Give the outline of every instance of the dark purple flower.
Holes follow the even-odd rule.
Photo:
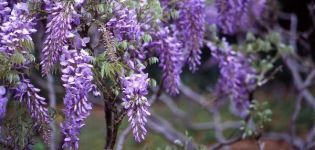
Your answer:
[[[204,0],[185,0],[180,2],[179,7],[179,15],[177,23],[177,30],[179,30],[178,39],[182,42],[183,48],[188,58],[189,69],[194,72],[200,64],[201,47],[203,42],[203,38],[205,27],[204,28],[205,20],[205,4]]]
[[[262,12],[264,8],[265,2],[265,0],[217,0],[215,1],[219,16],[218,17],[218,22],[217,24],[222,28],[225,33],[234,33],[239,31],[246,30],[252,26],[255,21],[255,20],[259,19]]]
[[[66,94],[64,100],[64,106],[65,104],[64,112],[67,119],[61,124],[62,131],[65,136],[63,148],[78,149],[79,143],[79,136],[80,130],[84,125],[84,121],[90,113],[92,109],[92,104],[88,101],[87,97],[89,92],[93,90],[94,86],[92,83],[93,77],[92,66],[93,65],[89,64],[92,58],[87,52],[82,49],[80,50],[68,50],[67,46],[63,47],[62,55],[60,58],[60,63],[62,67],[62,78],[64,88],[65,86]]]
[[[216,86],[216,96],[227,96],[231,98],[233,106],[236,108],[238,115],[245,116],[248,112],[250,102],[249,95],[254,89],[256,85],[256,72],[254,68],[250,66],[250,61],[245,56],[238,52],[233,51],[231,46],[223,39],[220,47],[218,47],[212,43],[208,43],[209,48],[211,49],[211,53],[214,60],[218,62],[220,70],[220,78]]]
[[[133,133],[135,140],[139,142],[145,139],[145,134],[146,136],[147,130],[145,129],[145,125],[147,121],[147,116],[150,115],[149,108],[150,105],[146,97],[144,96],[148,94],[148,93],[147,89],[149,80],[148,78],[148,74],[141,73],[139,74],[133,74],[127,77],[122,77],[121,79],[121,83],[124,96],[123,98],[123,102],[122,104],[127,111],[127,115],[129,118],[128,120],[133,130]]]
[[[36,88],[30,81],[29,79],[22,79],[19,84],[17,88],[15,90],[15,95],[14,97],[21,102],[27,105],[27,109],[31,114],[32,119],[39,125],[43,125],[48,126],[51,121],[51,119],[49,115],[46,101],[44,97],[42,97],[38,94],[40,91],[40,89]],[[50,130],[44,130],[44,133],[43,138],[47,141],[48,141],[50,134]]]
[[[48,7],[49,17],[48,15],[49,22],[47,25],[47,30],[46,32],[48,35],[44,43],[44,47],[42,51],[42,59],[41,63],[42,69],[42,74],[44,75],[48,73],[56,62],[58,61],[62,51],[63,47],[63,46],[67,45],[67,38],[71,37],[74,35],[70,32],[71,30],[71,22],[75,21],[77,19],[74,19],[77,14],[73,6],[73,5],[70,4],[66,2],[59,2],[61,3],[55,2],[52,8]]]

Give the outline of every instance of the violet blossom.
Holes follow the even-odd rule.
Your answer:
[[[253,25],[256,20],[260,18],[263,11],[266,0],[216,0],[215,3],[217,8],[218,14],[218,23],[216,24],[222,28],[224,33],[229,33],[227,34],[238,32],[238,31],[247,30]]]
[[[6,97],[6,88],[4,86],[0,86],[0,123],[1,125],[2,120],[4,117],[6,113],[6,108],[8,100]]]
[[[184,51],[185,51],[186,55],[188,55],[188,59],[189,69],[194,72],[201,63],[200,61],[201,57],[201,48],[203,41],[203,37],[205,28],[204,23],[205,25],[205,4],[204,0],[185,0],[180,2],[179,7],[179,15],[177,23],[177,29],[179,33],[178,39],[182,42]]]
[[[22,46],[21,42],[27,41],[31,41],[32,39],[30,35],[37,31],[32,27],[34,27],[33,18],[30,18],[29,14],[28,5],[25,3],[17,3],[12,10],[10,15],[6,22],[2,22],[4,23],[0,26],[1,31],[0,34],[0,52],[3,52],[8,55],[14,54],[16,50],[17,51],[21,53],[27,53],[26,49]]]
[[[66,91],[66,94],[64,98],[64,104],[65,106],[64,111],[66,119],[61,125],[62,131],[65,136],[63,148],[67,148],[78,149],[79,145],[79,136],[80,130],[84,125],[84,121],[89,115],[92,109],[92,104],[88,101],[87,97],[89,92],[93,90],[93,86],[92,81],[93,79],[92,66],[93,65],[89,64],[92,58],[85,50],[68,50],[67,46],[63,47],[62,55],[60,59],[60,63],[62,67],[62,76],[61,78]]]
[[[112,32],[114,36],[118,41],[127,40],[136,40],[139,38],[140,32],[140,27],[137,21],[137,16],[135,10],[127,9],[129,8],[125,7],[121,4],[119,2],[113,1],[113,16],[106,24],[107,28]]]
[[[163,86],[169,94],[174,95],[179,93],[178,87],[180,83],[180,75],[182,71],[183,64],[184,62],[183,51],[180,50],[181,46],[181,45],[175,36],[172,35],[168,27],[164,27],[166,28],[161,28],[157,35],[156,40],[155,38],[152,44],[153,44],[157,54],[159,55],[160,66],[162,67],[163,73]]]
[[[36,88],[30,81],[29,79],[22,79],[15,90],[16,91],[14,97],[21,102],[27,105],[27,109],[31,114],[32,119],[39,125],[43,125],[48,126],[51,121],[48,110],[47,105],[46,99],[43,97],[39,96],[40,89]],[[46,142],[48,141],[50,134],[50,130],[44,130],[43,133],[43,137]]]
[[[149,108],[150,105],[145,95],[149,94],[147,89],[149,80],[148,78],[148,74],[140,73],[138,74],[133,74],[127,77],[122,77],[121,80],[122,88],[124,96],[122,100],[124,100],[122,104],[127,111],[127,115],[129,118],[128,120],[133,130],[133,134],[136,141],[140,142],[140,141],[144,140],[147,130],[145,129],[145,125],[147,121],[147,116],[150,115]]]
[[[5,0],[0,0],[0,25],[4,22],[6,22],[10,13],[11,10],[8,6],[8,2]]]
[[[256,83],[256,72],[254,68],[250,66],[250,61],[243,55],[239,52],[233,51],[231,46],[223,38],[221,46],[218,47],[212,43],[208,43],[208,47],[211,49],[211,53],[214,60],[217,61],[220,69],[220,77],[218,82],[216,86],[216,95],[220,97],[223,96],[229,96],[232,101],[231,101],[238,114],[237,115],[244,117],[248,112],[249,105],[251,100],[250,97],[250,93],[255,89]]]
[[[71,34],[71,22],[76,21],[75,17],[78,15],[75,10],[73,5],[66,2],[57,2],[52,6],[47,8],[48,13],[49,11],[49,17],[48,15],[49,22],[47,25],[47,30],[46,32],[48,35],[44,43],[44,47],[42,51],[42,59],[41,63],[42,69],[42,74],[44,75],[48,73],[56,62],[58,61],[62,51],[63,47],[63,46],[67,45],[67,39]]]

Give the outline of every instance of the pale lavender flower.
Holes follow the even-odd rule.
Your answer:
[[[65,136],[63,148],[67,148],[78,149],[79,143],[79,136],[80,130],[84,125],[84,121],[90,113],[92,109],[92,104],[88,101],[87,97],[89,92],[93,90],[94,86],[92,83],[93,78],[92,67],[93,65],[89,64],[92,58],[87,52],[82,49],[80,50],[70,50],[65,46],[63,48],[62,55],[60,59],[60,63],[62,67],[62,78],[64,88],[65,86],[66,94],[64,100],[64,106],[65,104],[64,112],[67,119],[61,124],[62,131]]]
[[[27,109],[31,114],[32,119],[40,126],[45,125],[43,126],[48,126],[51,121],[48,110],[47,105],[46,99],[43,97],[39,96],[40,89],[36,88],[30,81],[29,79],[22,79],[19,84],[17,88],[14,90],[16,91],[14,97],[21,102],[27,105]],[[45,141],[48,141],[50,134],[49,135],[50,130],[48,129],[43,131],[43,137]]]
[[[0,125],[2,120],[5,116],[6,112],[6,108],[8,100],[6,97],[6,88],[4,86],[0,86]]]
[[[148,74],[140,73],[138,74],[133,74],[127,77],[122,77],[121,79],[121,83],[124,97],[122,98],[123,102],[122,104],[127,111],[127,115],[129,118],[128,120],[133,130],[133,133],[135,140],[139,142],[145,139],[145,136],[147,132],[145,125],[147,122],[147,116],[150,115],[149,108],[150,105],[146,97],[144,96],[148,94],[148,93],[147,89],[149,80],[148,78]]]
[[[53,7],[48,7],[49,17],[48,15],[49,21],[48,25],[47,23],[47,28],[46,32],[48,35],[44,43],[44,47],[42,51],[42,59],[41,63],[42,69],[42,74],[45,75],[50,71],[54,64],[58,61],[62,51],[63,47],[63,46],[67,45],[67,38],[71,36],[72,35],[71,30],[71,22],[76,21],[75,16],[77,16],[77,14],[73,6],[73,5],[70,4],[66,2],[62,2],[58,3],[54,3]]]
[[[159,56],[160,66],[162,67],[163,73],[163,85],[166,90],[169,94],[174,95],[179,93],[178,87],[180,83],[180,74],[181,74],[184,61],[184,57],[183,52],[179,49],[181,48],[181,44],[179,42],[176,37],[172,36],[168,27],[164,27],[166,28],[161,28],[157,35],[152,43],[152,44],[156,50],[156,52]]]
[[[250,102],[250,93],[255,89],[256,83],[256,73],[255,68],[251,67],[249,59],[247,58],[239,52],[233,51],[231,46],[223,39],[220,47],[218,47],[212,43],[208,43],[209,48],[211,49],[211,53],[214,60],[217,61],[220,69],[220,77],[218,82],[216,86],[216,96],[227,96],[231,98],[232,102],[237,111],[237,115],[244,116],[248,113],[248,110]]]
[[[28,7],[26,3],[19,3],[15,5],[7,21],[3,23],[0,27],[1,30],[0,35],[0,52],[3,52],[9,55],[13,54],[16,51],[23,53],[27,53],[26,48],[22,46],[21,42],[27,41],[31,41],[32,39],[30,35],[37,31],[33,28],[35,24],[34,25],[33,18],[30,18],[29,13]]]
[[[205,27],[204,28],[205,20],[205,4],[204,0],[185,0],[180,2],[179,7],[179,15],[177,23],[177,29],[179,33],[178,39],[183,43],[183,47],[184,51],[188,54],[188,59],[189,69],[194,72],[201,63],[200,61],[201,57],[201,47],[203,42],[203,38]]]
[[[222,28],[224,33],[233,33],[241,31],[246,30],[252,26],[256,20],[260,18],[264,8],[265,2],[267,0],[216,0],[216,5],[218,12],[218,25]]]

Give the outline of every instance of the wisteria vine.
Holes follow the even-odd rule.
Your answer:
[[[84,127],[86,119],[92,111],[92,102],[89,100],[92,92],[104,99],[105,108],[111,113],[105,115],[109,129],[114,128],[118,130],[121,119],[126,115],[133,132],[134,137],[137,142],[144,140],[147,133],[146,125],[150,116],[150,103],[147,96],[150,95],[150,87],[155,83],[148,72],[150,65],[158,62],[162,72],[160,88],[173,96],[180,93],[181,75],[187,64],[190,71],[196,72],[202,63],[201,55],[206,36],[206,9],[207,5],[205,0],[184,0],[180,1],[156,0],[132,1],[135,3],[129,3],[125,1],[113,0],[102,2],[78,0],[62,1],[31,1],[27,3],[17,3],[0,0],[0,61],[4,63],[0,67],[1,80],[0,85],[0,124],[5,116],[7,103],[10,103],[8,95],[13,94],[14,98],[25,105],[35,123],[39,125],[47,143],[51,129],[48,127],[53,118],[45,98],[40,95],[40,91],[30,78],[40,67],[42,77],[52,74],[60,78],[64,89],[63,102],[63,117],[61,123],[62,147],[76,150],[79,149],[79,141],[80,129]],[[222,46],[207,43],[211,50],[212,58],[218,63],[220,70],[220,76],[217,86],[217,95],[222,94],[231,98],[240,115],[248,114],[250,100],[249,96],[256,86],[256,71],[251,65],[251,61],[239,51],[235,51],[226,40],[222,40]],[[258,16],[263,10],[263,2],[255,3],[250,0],[215,0],[218,12],[217,25],[224,33],[233,34],[254,24],[253,15]],[[37,46],[33,38],[39,36],[37,30],[46,32],[40,36],[45,41]],[[34,2],[39,10],[29,8]],[[115,144],[115,139],[110,142]],[[45,26],[44,30],[39,26]],[[253,14],[248,13],[255,10]],[[109,148],[113,148],[112,144]]]

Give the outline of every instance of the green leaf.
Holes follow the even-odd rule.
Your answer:
[[[128,46],[128,42],[125,40],[119,43],[119,48],[124,49],[122,50],[126,50]]]
[[[148,60],[150,65],[155,64],[159,62],[159,59],[156,57],[150,57]]]
[[[34,44],[32,40],[22,40],[20,43],[23,48],[28,51],[32,52],[34,49]]]
[[[152,37],[148,34],[144,34],[142,37],[143,41],[146,42],[151,42],[152,41]]]
[[[149,84],[151,87],[155,87],[157,85],[157,81],[154,79],[150,78],[149,83]]]
[[[14,64],[18,64],[19,65],[24,63],[25,61],[25,60],[24,56],[20,53],[17,52],[15,53],[11,56],[11,63]]]

